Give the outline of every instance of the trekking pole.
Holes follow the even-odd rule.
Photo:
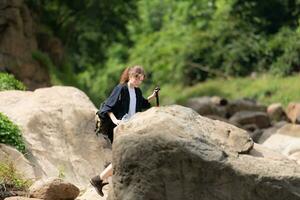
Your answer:
[[[156,105],[158,108],[159,106],[159,97],[158,92],[160,89],[158,85],[155,89]]]

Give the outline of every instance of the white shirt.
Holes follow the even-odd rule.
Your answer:
[[[128,118],[132,117],[136,112],[136,97],[135,88],[128,87],[130,99],[130,101],[128,115],[129,115]]]

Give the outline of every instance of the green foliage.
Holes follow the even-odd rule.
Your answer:
[[[59,66],[55,66],[45,52],[34,52],[34,58],[45,65],[50,71],[52,84],[72,85],[85,91],[91,98],[97,104],[105,97],[112,86],[117,83],[120,70],[120,66],[115,69],[115,64],[118,59],[122,59],[122,66],[124,69],[124,61],[127,57],[127,52],[124,53],[130,43],[126,26],[129,19],[136,18],[136,1],[132,0],[112,0],[108,1],[88,0],[61,1],[57,0],[43,0],[39,1],[31,0],[26,0],[27,5],[38,17],[39,27],[37,35],[40,36],[45,34],[51,37],[58,37],[62,42],[66,52],[64,62]],[[109,76],[117,70],[118,74],[111,76]]]
[[[178,1],[158,0],[150,2],[138,1],[138,13],[139,17],[128,25],[134,45],[129,54],[129,63],[140,63],[145,65],[152,74],[155,82],[159,81],[163,83],[178,82],[193,84],[211,77],[215,77],[221,74],[225,76],[246,76],[253,72],[265,72],[270,70],[278,74],[288,74],[295,71],[298,65],[298,35],[296,30],[300,14],[297,6],[300,2],[296,0],[288,1],[273,0],[266,2],[255,0],[239,1],[241,0],[189,1]],[[288,27],[290,37],[284,37],[286,31],[282,27]],[[272,44],[279,40],[278,45]],[[266,13],[266,9],[273,11]],[[280,50],[283,54],[277,54]]]
[[[241,17],[240,18],[248,24],[256,28],[259,32],[263,32],[268,34],[277,33],[282,27],[287,26],[295,28],[298,24],[298,20],[300,15],[300,0],[273,0],[269,1],[249,0],[237,0],[233,7],[235,12],[231,14]]]
[[[84,71],[87,64],[93,64],[101,62],[105,59],[107,46],[116,41],[128,42],[126,35],[127,31],[126,24],[129,18],[135,18],[135,1],[131,0],[124,1],[120,0],[101,1],[95,0],[75,0],[71,1],[47,0],[36,1],[34,0],[26,0],[27,3],[32,10],[40,16],[39,19],[44,28],[39,30],[44,33],[58,37],[62,40],[69,54],[68,58],[73,66],[75,71]]]
[[[13,75],[5,73],[0,73],[0,91],[9,90],[25,90],[26,88],[23,83],[15,79],[15,77]]]
[[[199,53],[195,55],[193,62],[201,64],[209,68],[208,73],[213,70],[217,70],[221,73],[223,73],[227,76],[232,75],[236,75],[243,76],[248,74],[253,71],[256,71],[256,67],[261,56],[261,50],[263,46],[263,38],[254,33],[253,29],[232,16],[230,16],[229,11],[224,12],[223,7],[217,8],[217,9],[213,19],[209,25],[209,30],[205,31],[207,33],[202,33],[196,41],[199,41],[197,52]],[[202,73],[204,78],[209,77],[209,74],[205,76],[206,73],[199,71],[198,73]],[[210,76],[214,76],[212,73]]]
[[[73,72],[73,70],[70,64],[70,63],[65,62],[61,68],[57,68],[47,54],[40,51],[36,51],[32,53],[32,58],[38,62],[43,66],[47,68],[50,74],[51,82],[54,85],[72,85],[76,86],[77,83],[76,76]]]
[[[22,175],[16,171],[16,170],[12,162],[1,162],[0,165],[0,184],[5,186],[7,189],[20,190],[28,190],[32,182],[29,180],[24,179]]]
[[[118,81],[121,73],[124,67],[120,65],[116,59],[114,60],[112,59],[107,61],[109,66],[115,66],[111,67],[103,68],[101,64],[95,65],[86,65],[86,70],[79,72],[76,74],[73,72],[71,64],[66,62],[64,63],[62,68],[58,69],[53,63],[47,54],[39,51],[33,52],[33,58],[42,65],[46,67],[50,73],[51,81],[52,85],[71,85],[76,87],[86,92],[87,94],[96,105],[100,104],[107,96],[111,91],[113,87]],[[118,55],[118,48],[116,48],[116,55]],[[113,50],[112,48],[109,50]]]
[[[10,145],[14,147],[20,151],[20,152],[25,153],[25,146],[20,130],[18,126],[16,125],[11,121],[10,121],[8,117],[1,113],[0,114],[0,142],[6,144]]]
[[[58,169],[59,171],[58,178],[63,179],[65,178],[65,170],[63,166],[59,166]]]
[[[168,104],[176,102],[177,103],[182,104],[188,99],[192,97],[207,96],[219,96],[230,99],[239,99],[245,97],[257,100],[257,101],[267,105],[278,102],[286,106],[293,101],[300,101],[300,93],[298,92],[300,89],[300,82],[299,75],[296,75],[288,77],[284,77],[269,75],[263,75],[256,78],[229,78],[228,80],[220,79],[209,80],[204,83],[200,83],[193,86],[184,88],[176,86],[168,87],[163,87],[161,91],[161,98],[162,104]]]
[[[157,83],[168,83],[171,79],[173,82],[177,81],[181,81],[186,78],[184,74],[188,73],[186,69],[188,60],[193,59],[199,41],[197,37],[200,30],[204,28],[207,24],[213,9],[212,1],[201,2],[199,1],[188,1],[154,0],[152,1],[139,1],[138,6],[138,14],[140,18],[131,21],[128,27],[130,31],[130,35],[135,45],[130,51],[128,63],[133,64],[137,63],[143,65],[152,76],[153,81]]]
[[[293,31],[289,29],[285,28],[284,28],[270,40],[267,46],[267,54],[269,62],[271,67],[271,71],[276,74],[283,75],[290,75],[295,72],[299,72],[300,70],[300,28],[299,31]]]
[[[247,76],[253,72],[264,73],[271,72],[276,75],[290,75],[300,70],[300,45],[299,41],[300,0],[271,0],[267,1],[251,0],[187,0],[183,1],[177,0],[131,0],[127,1],[119,0],[106,1],[90,0],[61,1],[57,0],[40,1],[26,0],[27,4],[39,17],[40,26],[38,33],[60,38],[65,47],[66,57],[61,66],[55,66],[47,56],[41,53],[35,56],[37,60],[45,64],[50,70],[52,80],[54,84],[72,85],[84,90],[97,105],[108,95],[112,88],[117,83],[122,70],[127,66],[139,64],[145,67],[149,78],[144,87],[145,90],[150,90],[155,83],[172,89],[172,85],[179,85],[178,88],[193,85],[211,78],[238,76]]]

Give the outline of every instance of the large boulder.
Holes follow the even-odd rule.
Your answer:
[[[229,120],[230,122],[234,124],[239,125],[242,127],[246,125],[250,125],[252,124],[256,125],[259,129],[270,127],[270,121],[268,116],[265,112],[251,111],[238,111],[240,112],[236,112]]]
[[[267,113],[269,117],[272,121],[280,121],[287,120],[287,116],[282,105],[280,104],[282,103],[274,103],[270,105],[269,105],[267,109]]]
[[[269,133],[269,136],[260,139],[260,143],[264,146],[269,148],[290,158],[296,161],[300,164],[300,125],[292,124],[286,124],[281,127],[281,128],[277,129],[273,129],[273,133]]]
[[[95,125],[94,120],[96,108],[85,94],[76,88],[70,87],[58,87],[38,89],[33,92],[25,91],[8,91],[0,92],[0,111],[7,115],[11,120],[20,126],[28,150],[27,157],[33,167],[35,177],[44,179],[50,177],[64,176],[66,180],[74,184],[79,187],[85,187],[88,183],[90,177],[101,172],[104,165],[110,161],[111,151],[109,144],[103,137],[97,137],[94,132]]]
[[[267,107],[261,104],[260,104],[253,100],[247,99],[236,99],[238,100],[231,101],[228,103],[227,108],[227,115],[230,117],[236,113],[242,111],[251,111],[266,112],[267,108]]]
[[[289,158],[286,156],[282,154],[264,146],[260,144],[254,143],[254,145],[250,152],[249,151],[249,155],[256,156],[254,157],[259,157],[263,158],[267,160],[267,159],[274,160],[283,160],[287,161]]]
[[[32,59],[32,53],[38,50],[36,38],[35,33],[35,26],[30,12],[23,0],[1,0],[0,3],[1,14],[0,17],[0,71],[5,71],[13,74],[19,79],[27,85],[29,89],[36,89],[34,88],[49,86],[50,84],[50,80],[48,72],[46,67],[40,66],[37,62]]]
[[[80,191],[79,190],[76,186],[70,183],[58,178],[50,178],[48,179],[43,181],[41,180],[34,183],[29,189],[30,196],[36,198],[47,200],[73,200],[78,196]]]
[[[103,197],[99,196],[99,195],[96,191],[94,187],[87,188],[80,196],[75,199],[78,200],[107,200],[107,196],[108,190],[109,189],[111,184],[107,184],[109,185],[105,186],[102,190],[104,194],[104,196]]]
[[[291,122],[296,124],[300,124],[300,103],[291,102],[288,106],[286,112],[288,117]]]
[[[197,97],[191,98],[186,102],[185,106],[191,108],[201,115],[206,116],[218,116],[224,118],[226,118],[226,110],[227,100],[219,97],[209,97],[205,96],[203,97]]]
[[[293,161],[279,158],[273,159],[261,156],[257,157],[246,154],[253,149],[253,143],[246,131],[220,121],[207,119],[188,108],[177,106],[153,108],[145,112],[137,114],[128,122],[118,126],[115,132],[116,139],[113,145],[113,158],[114,170],[113,183],[114,189],[109,199],[120,200],[136,200],[140,199],[147,200],[153,199],[168,200],[196,199],[211,200],[219,199],[226,200],[265,200],[300,199],[299,191],[300,183],[300,167]],[[255,153],[261,152],[265,152],[260,150]]]
[[[270,127],[264,130],[263,131],[262,135],[258,139],[257,143],[261,144],[265,141],[271,136],[276,133],[278,129],[279,129],[289,123],[285,121],[281,121],[279,122],[278,122],[274,124]]]

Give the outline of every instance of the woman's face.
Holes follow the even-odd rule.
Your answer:
[[[135,74],[129,77],[129,83],[135,87],[139,87],[143,81],[144,79],[144,75],[142,74]]]

